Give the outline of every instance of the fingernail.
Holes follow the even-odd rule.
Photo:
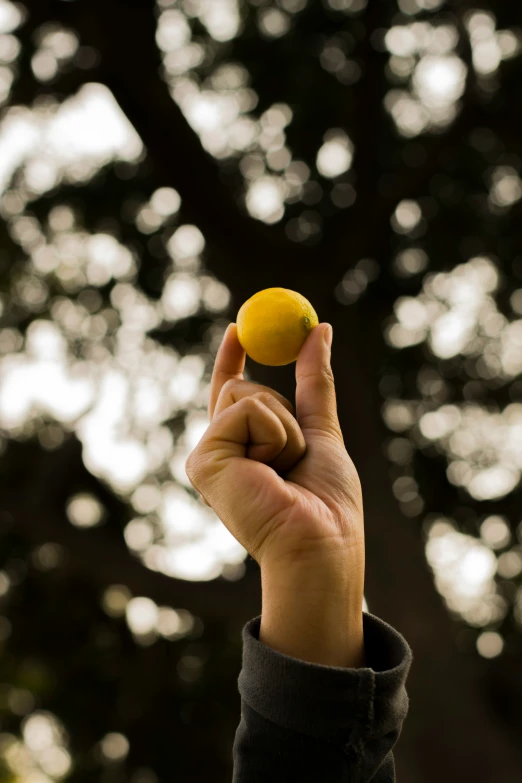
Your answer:
[[[333,336],[333,330],[331,325],[328,325],[326,329],[324,331],[324,336],[327,347],[330,349],[332,344]]]

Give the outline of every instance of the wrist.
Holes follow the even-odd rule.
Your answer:
[[[350,580],[336,578],[330,573],[311,567],[307,571],[289,572],[277,575],[262,570],[262,610],[259,640],[273,649],[297,659],[328,666],[336,666],[348,668],[360,668],[365,666],[363,622],[363,593],[364,573],[358,575],[359,579],[354,579],[354,572],[350,572]]]

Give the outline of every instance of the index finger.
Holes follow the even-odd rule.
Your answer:
[[[212,376],[210,388],[208,412],[210,420],[212,421],[216,404],[221,390],[224,384],[231,379],[235,379],[244,380],[243,374],[246,358],[246,353],[238,339],[237,334],[237,324],[231,323],[227,328],[220,346],[217,353]]]

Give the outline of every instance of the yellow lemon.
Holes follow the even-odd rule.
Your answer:
[[[319,324],[318,316],[309,301],[296,291],[279,287],[275,287],[259,291],[243,303],[237,315],[236,322],[239,342],[250,358],[261,364],[272,366],[282,366],[296,361],[302,346],[312,329]]]

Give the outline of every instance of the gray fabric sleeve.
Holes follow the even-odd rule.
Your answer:
[[[358,669],[325,666],[298,660],[274,650],[259,641],[261,616],[252,619],[243,627],[243,654],[238,686],[241,697],[241,717],[233,745],[233,783],[287,783],[298,781],[302,783],[395,783],[395,770],[392,750],[399,737],[409,706],[405,684],[413,657],[411,649],[402,635],[378,617],[363,612],[366,667]]]

